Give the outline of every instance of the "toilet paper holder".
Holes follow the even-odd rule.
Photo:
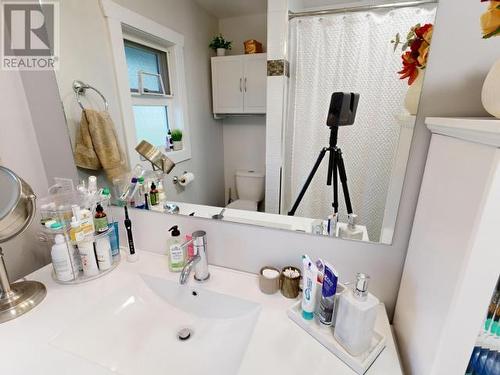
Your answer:
[[[172,180],[172,181],[174,185],[176,184],[180,184],[180,183],[182,176],[188,173],[187,171],[184,171],[182,175],[180,176],[174,176]]]

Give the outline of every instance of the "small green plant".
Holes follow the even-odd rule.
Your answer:
[[[173,141],[177,142],[182,140],[182,135],[183,137],[182,130],[178,129],[175,129],[171,131],[171,135],[172,141]]]
[[[209,45],[209,48],[216,50],[219,48],[228,49],[229,51],[232,47],[232,41],[226,41],[222,35],[223,34],[217,34],[212,40]]]

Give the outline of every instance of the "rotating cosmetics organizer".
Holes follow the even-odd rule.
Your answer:
[[[40,239],[50,244],[53,269],[52,276],[55,281],[61,284],[78,284],[96,279],[110,272],[117,267],[120,261],[118,226],[106,213],[110,199],[109,194],[105,194],[101,191],[93,194],[86,194],[79,192],[73,192],[50,195],[40,200],[40,223],[44,229]]]

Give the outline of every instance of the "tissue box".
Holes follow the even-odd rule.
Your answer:
[[[252,39],[244,42],[245,55],[246,54],[251,54],[258,53],[262,53],[263,51],[262,43],[259,42],[253,39]]]

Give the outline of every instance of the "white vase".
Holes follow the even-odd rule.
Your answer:
[[[481,97],[483,106],[487,112],[496,117],[496,118],[500,118],[500,58],[494,64],[490,70],[484,82],[482,90],[482,95]]]
[[[407,93],[405,98],[404,105],[406,109],[410,115],[416,115],[418,110],[419,102],[425,73],[420,69],[418,76],[411,86],[409,86]]]
[[[173,150],[175,151],[179,151],[183,149],[183,142],[181,141],[173,141]]]
[[[217,56],[225,56],[226,49],[224,48],[217,48],[216,51]]]

